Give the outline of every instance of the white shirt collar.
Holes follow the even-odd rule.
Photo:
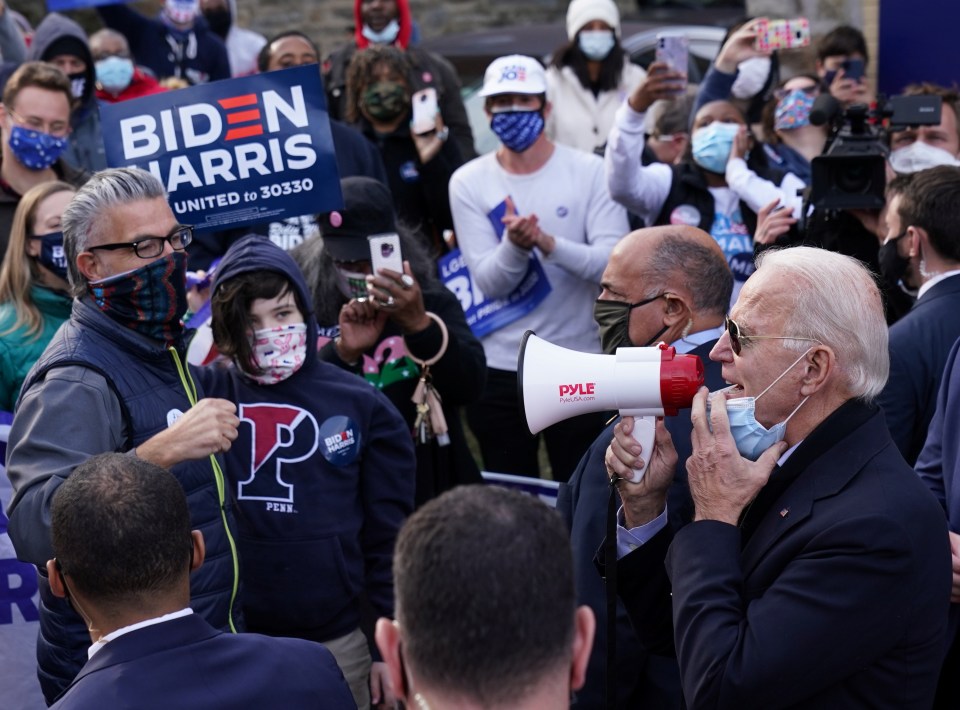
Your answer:
[[[188,607],[179,611],[166,614],[160,617],[149,619],[126,626],[116,630],[102,637],[91,645],[88,649],[88,660],[92,658],[99,650],[109,642],[125,634],[143,628],[193,614],[193,610]]]
[[[670,344],[675,348],[677,353],[684,354],[688,353],[705,343],[710,341],[719,339],[722,335],[724,330],[723,325],[694,333],[690,333]]]
[[[917,296],[918,300],[936,284],[953,276],[960,274],[960,270],[950,270],[937,275],[928,280],[919,288]]]

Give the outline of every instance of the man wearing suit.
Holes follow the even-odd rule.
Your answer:
[[[663,340],[681,352],[699,355],[705,364],[705,383],[711,391],[724,387],[719,364],[709,361],[707,355],[720,336],[734,280],[721,248],[710,235],[699,229],[683,225],[647,228],[630,233],[615,246],[601,280],[603,289],[595,309],[606,353],[613,354],[618,347],[647,346]],[[611,423],[586,452],[569,482],[561,486],[557,506],[570,526],[579,601],[592,607],[598,620],[595,650],[590,659],[586,683],[576,696],[583,707],[602,707],[606,666],[606,609],[604,584],[592,561],[602,542],[610,487],[605,475],[603,457],[614,427]],[[647,657],[621,609],[616,648],[619,707],[676,707],[680,689],[674,663]],[[687,410],[665,422],[682,455],[669,495],[670,525],[678,528],[691,519],[693,512],[683,464],[690,453],[690,418]]]
[[[960,167],[942,166],[914,173],[902,194],[894,197],[888,212],[888,238],[906,241],[910,258],[919,265],[921,284],[916,303],[904,317],[891,326],[889,335],[890,377],[878,400],[884,412],[890,434],[908,463],[914,464],[924,444],[933,414],[948,353],[960,334],[960,259],[960,216],[955,207],[960,195]]]
[[[702,388],[692,406],[692,455],[686,463],[695,520],[674,533],[666,523],[666,500],[678,457],[665,427],[659,425],[653,450],[645,453],[628,436],[633,420],[624,417],[605,456],[608,474],[623,479],[641,458],[651,462],[640,484],[618,480],[626,530],[647,540],[617,561],[620,596],[647,648],[677,653],[685,703],[691,708],[885,708],[906,710],[931,707],[943,650],[951,582],[950,554],[943,513],[931,495],[898,454],[875,400],[888,374],[887,333],[880,296],[871,274],[856,259],[819,249],[800,247],[763,253],[733,308],[725,331],[711,353],[732,388],[710,395]]]
[[[205,549],[201,531],[192,531],[186,497],[176,478],[166,470],[131,455],[111,453],[94,456],[75,470],[54,495],[51,514],[53,558],[46,565],[53,594],[67,598],[85,620],[93,643],[88,652],[89,660],[54,705],[57,710],[146,709],[319,708],[356,709],[349,689],[331,654],[320,644],[298,639],[221,633],[190,609],[189,575],[203,563]]]

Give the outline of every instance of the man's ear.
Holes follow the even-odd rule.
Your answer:
[[[51,590],[54,596],[61,598],[66,598],[68,593],[59,569],[57,567],[57,562],[55,558],[47,561],[46,565],[46,569]]]
[[[929,247],[929,237],[925,229],[911,225],[907,227],[906,231],[909,244],[909,256],[912,258],[921,256],[921,246]]]
[[[584,685],[587,667],[592,650],[596,624],[596,620],[592,610],[589,606],[584,605],[577,608],[575,615],[575,630],[572,651],[570,683],[572,691],[576,691]]]
[[[78,270],[85,279],[89,282],[98,280],[107,274],[101,275],[100,263],[92,252],[84,251],[76,255],[76,263]]]
[[[690,319],[692,311],[682,295],[670,293],[665,295],[664,299],[664,325],[671,327],[681,322],[685,323]]]
[[[398,698],[407,701],[407,691],[408,685],[405,677],[403,664],[400,657],[400,648],[401,636],[399,626],[392,620],[382,616],[377,621],[375,628],[375,641],[383,659],[387,666],[390,678]]]
[[[192,550],[190,570],[192,572],[199,568],[203,563],[205,559],[205,544],[202,532],[198,530],[192,530],[191,535],[193,548]]]
[[[837,367],[836,356],[832,348],[826,345],[815,346],[811,358],[805,361],[806,371],[803,377],[800,391],[803,396],[809,396],[814,394],[822,388]]]

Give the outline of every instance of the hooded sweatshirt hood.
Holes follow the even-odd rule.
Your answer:
[[[57,48],[53,45],[65,37],[76,41],[71,43],[77,49],[76,55],[86,64],[84,86],[79,102],[85,108],[94,100],[96,76],[94,64],[86,34],[79,24],[64,15],[55,12],[47,15],[37,28],[27,53],[27,60],[49,62],[56,54],[50,50]],[[76,54],[72,50],[69,54]]]
[[[408,0],[395,0],[397,11],[397,19],[400,29],[394,44],[405,50],[409,45],[412,32],[412,17]],[[362,35],[363,21],[361,11],[362,0],[355,0],[354,7],[355,29],[355,39],[357,48],[362,50],[370,46],[369,40]]]
[[[318,329],[313,308],[313,297],[297,264],[289,254],[265,237],[251,234],[240,239],[231,245],[217,267],[215,274],[211,293],[215,293],[221,284],[235,277],[248,272],[271,271],[285,276],[291,283],[304,310],[303,315],[307,328],[307,358],[302,369],[306,370],[310,364],[316,362]]]

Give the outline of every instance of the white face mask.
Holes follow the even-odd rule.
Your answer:
[[[809,397],[803,399],[785,420],[774,425],[768,429],[757,421],[755,415],[755,402],[766,393],[810,352],[809,348],[756,397],[744,397],[729,399],[725,402],[731,434],[741,455],[750,460],[755,461],[771,446],[783,440],[787,424]]]
[[[738,73],[731,90],[731,94],[738,99],[749,99],[760,93],[766,83],[771,71],[771,61],[769,57],[753,57],[739,64],[737,68]]]
[[[960,160],[945,150],[930,145],[920,140],[916,141],[908,146],[892,151],[889,157],[889,161],[895,172],[901,174],[908,174],[943,165],[952,166],[960,166]]]
[[[578,44],[582,52],[589,60],[596,61],[601,61],[607,57],[615,45],[615,39],[613,31],[609,30],[584,30],[579,33]]]
[[[261,385],[274,385],[290,377],[302,367],[307,354],[307,328],[305,322],[257,330],[253,336],[253,351],[254,363],[259,372],[245,374]]]
[[[368,25],[364,24],[361,30],[361,34],[369,41],[375,44],[388,44],[395,41],[399,33],[400,27],[397,19],[391,19],[383,29],[378,32],[369,27]]]

